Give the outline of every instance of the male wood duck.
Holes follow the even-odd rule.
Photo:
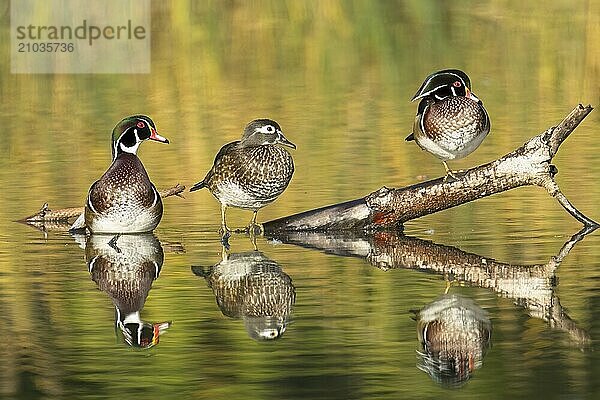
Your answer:
[[[293,159],[288,151],[278,146],[278,144],[296,149],[295,145],[285,138],[278,123],[269,119],[256,119],[246,126],[241,140],[228,143],[221,148],[216,157],[212,167],[203,180],[191,187],[190,192],[207,187],[221,204],[221,212],[222,216],[221,227],[226,238],[229,234],[225,216],[227,207],[234,207],[252,210],[253,215],[249,229],[256,227],[256,218],[258,210],[272,202],[286,189],[292,177],[294,170]]]
[[[160,241],[151,233],[129,235],[114,235],[92,234],[85,239],[85,247],[86,263],[92,280],[97,284],[98,288],[109,296],[115,306],[115,326],[122,335],[124,342],[133,347],[144,348],[149,348],[159,343],[160,336],[171,326],[171,322],[150,322],[142,319],[141,313],[153,283],[159,276],[164,260],[164,253]]]
[[[428,373],[433,379],[446,386],[454,387],[460,385],[470,378],[475,369],[481,367],[486,352],[491,344],[492,326],[488,313],[480,307],[471,299],[453,294],[445,294],[426,306],[416,313],[418,339],[424,351],[418,351],[418,368]]]
[[[148,117],[144,115],[135,115],[123,119],[114,128],[112,134],[112,163],[106,172],[90,187],[84,208],[84,212],[73,225],[71,229],[79,229],[83,227],[94,233],[130,233],[149,232],[156,228],[161,219],[163,211],[161,196],[151,181],[142,163],[136,154],[139,146],[144,140],[151,140],[163,143],[170,143],[167,139],[158,134],[154,122]]]
[[[477,148],[490,131],[490,120],[481,100],[471,90],[471,83],[469,77],[462,71],[454,69],[448,69],[433,73],[427,77],[411,101],[421,99],[412,132],[405,140],[409,141],[414,140],[423,149],[442,160],[448,176],[457,179],[456,175],[447,165],[448,160],[464,158]]]

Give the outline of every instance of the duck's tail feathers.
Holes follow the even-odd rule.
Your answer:
[[[189,190],[191,192],[204,188],[206,185],[205,180],[203,180],[193,185]]]
[[[84,230],[86,229],[85,220],[85,214],[86,213],[82,212],[69,229],[70,232],[75,232],[79,231]]]
[[[405,140],[406,141],[413,141],[414,139],[414,133],[412,133],[406,137]]]

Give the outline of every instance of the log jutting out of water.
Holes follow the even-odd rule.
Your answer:
[[[494,161],[468,170],[457,180],[440,178],[398,189],[382,188],[362,198],[328,206],[273,220],[263,224],[265,233],[304,231],[333,231],[356,230],[372,231],[391,228],[400,228],[404,222],[511,189],[523,186],[535,185],[544,188],[553,197],[575,218],[588,227],[599,227],[598,223],[585,216],[574,207],[560,190],[554,177],[559,170],[550,163],[563,142],[593,109],[590,105],[586,106],[578,105],[561,123],[535,136],[514,151]]]
[[[18,221],[21,222],[32,225],[36,225],[36,223],[62,223],[63,229],[68,229],[69,224],[66,222],[72,218],[76,218],[83,213],[84,209],[83,207],[75,207],[52,210],[49,207],[48,203],[44,203],[39,211]],[[165,198],[171,196],[183,197],[181,193],[185,190],[185,186],[179,184],[159,192],[161,198]]]

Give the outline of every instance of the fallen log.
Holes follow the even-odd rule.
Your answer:
[[[26,224],[30,225],[42,230],[68,230],[70,226],[69,220],[76,218],[83,213],[84,209],[83,207],[76,207],[56,209],[54,210],[50,209],[48,203],[44,203],[39,211],[27,217],[21,219],[17,221]],[[165,198],[171,196],[183,197],[182,193],[186,187],[178,183],[177,185],[159,192],[161,198]]]
[[[600,225],[577,210],[562,192],[554,178],[559,170],[550,163],[563,142],[593,109],[590,105],[584,106],[580,104],[559,124],[535,136],[515,150],[498,159],[483,165],[466,170],[458,180],[440,178],[397,189],[384,187],[362,198],[328,206],[269,221],[263,224],[264,232],[268,234],[277,232],[312,231],[319,232],[353,230],[373,231],[392,228],[401,228],[404,222],[447,209],[469,202],[518,187],[534,185],[544,188],[553,197],[575,218],[588,227],[596,227]]]

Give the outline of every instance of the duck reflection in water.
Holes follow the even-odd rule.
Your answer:
[[[399,232],[385,231],[372,233],[320,232],[309,233],[298,232],[265,232],[268,239],[315,249],[340,256],[360,258],[382,271],[391,271],[397,269],[407,269],[453,278],[458,284],[487,289],[504,298],[512,299],[517,307],[523,307],[530,316],[545,321],[550,329],[564,332],[572,343],[584,350],[590,347],[591,341],[589,333],[578,326],[562,306],[556,291],[557,284],[556,271],[578,242],[594,231],[596,227],[582,229],[565,242],[556,255],[551,256],[546,263],[533,265],[506,263],[455,248],[404,235]],[[418,366],[437,381],[448,386],[458,386],[471,377],[471,373],[480,366],[486,350],[490,346],[491,324],[486,313],[470,300],[461,297],[445,295],[417,313],[418,335],[423,347]]]
[[[487,313],[471,299],[454,294],[450,295],[445,294],[426,306],[416,313],[418,338],[423,350],[418,352],[417,368],[429,374],[436,382],[448,387],[458,386],[467,381],[473,372],[481,366],[483,358],[491,342],[492,325]]]
[[[295,289],[292,283],[292,279],[282,270],[278,263],[270,259],[260,251],[253,251],[228,254],[224,247],[221,261],[212,267],[206,268],[192,265],[192,270],[196,275],[204,278],[214,294],[218,305],[223,315],[231,318],[243,320],[248,336],[257,341],[278,339],[283,335],[289,322],[293,306],[295,302]]]
[[[163,264],[164,254],[160,242],[152,233],[113,236],[109,235],[91,235],[86,242],[86,261],[91,278],[111,299],[116,309],[116,329],[121,332],[124,342],[133,347],[146,349],[158,344],[160,335],[170,327],[171,322],[152,323],[143,321],[140,314],[154,280],[158,277]]]

